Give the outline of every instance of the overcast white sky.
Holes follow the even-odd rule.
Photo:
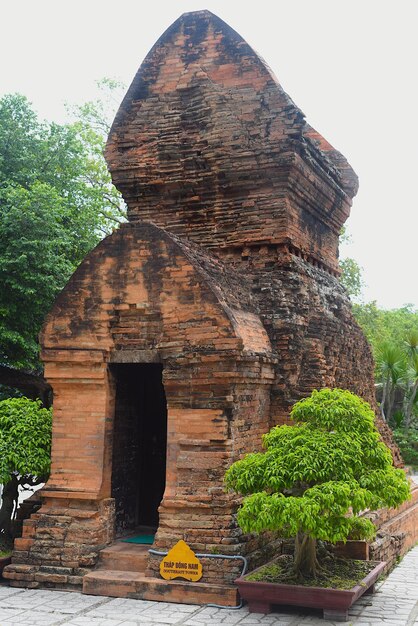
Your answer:
[[[95,81],[103,77],[117,78],[129,85],[144,56],[163,31],[183,12],[207,8],[229,23],[265,58],[284,88],[305,114],[309,123],[347,157],[360,179],[360,189],[347,225],[354,242],[342,252],[355,258],[364,269],[365,301],[376,299],[385,308],[399,307],[408,302],[418,307],[418,222],[416,200],[418,129],[416,118],[418,107],[417,71],[418,51],[418,0],[259,0],[255,2],[228,0],[146,0],[0,0],[1,35],[0,40],[0,93],[19,92],[28,97],[43,118],[64,121],[64,102],[81,102],[95,97]]]

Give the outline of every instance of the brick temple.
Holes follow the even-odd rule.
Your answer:
[[[48,586],[114,595],[191,602],[220,601],[233,604],[237,598],[233,581],[240,569],[240,562],[202,558],[204,576],[199,583],[161,580],[158,571],[160,558],[148,554],[148,546],[124,544],[119,539],[143,529],[156,533],[152,548],[165,552],[183,538],[195,552],[247,556],[252,564],[260,563],[281,542],[269,533],[259,537],[243,535],[234,521],[239,499],[223,489],[225,468],[245,453],[260,448],[260,434],[287,420],[291,405],[317,387],[345,387],[374,404],[373,360],[368,345],[352,314],[349,300],[339,281],[338,238],[358,188],[357,177],[345,158],[305,121],[304,115],[284,91],[266,64],[234,30],[208,11],[184,14],[162,35],[143,62],[120,107],[109,135],[106,152],[109,169],[128,206],[128,222],[101,242],[85,259],[56,301],[46,321],[41,338],[45,374],[54,391],[52,472],[43,492],[43,507],[26,522],[6,575],[14,586]],[[399,552],[414,539],[392,541],[398,522],[387,533],[386,549]],[[377,418],[381,432],[398,457],[385,425]],[[406,507],[402,519],[412,519]]]

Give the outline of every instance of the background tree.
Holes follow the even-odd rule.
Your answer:
[[[377,378],[380,382],[381,386],[381,398],[380,407],[382,415],[386,422],[390,422],[393,416],[396,392],[403,382],[405,377],[405,371],[406,367],[405,360],[405,353],[397,346],[390,343],[383,343],[377,347]]]
[[[126,220],[126,205],[121,195],[114,186],[103,155],[106,141],[115,115],[126,90],[125,85],[119,81],[103,77],[97,84],[100,96],[96,99],[79,105],[67,106],[67,110],[74,120],[73,125],[86,150],[87,158],[86,168],[83,175],[84,181],[90,188],[91,196],[95,196],[97,213],[103,221],[102,228],[103,234],[107,234]]]
[[[347,258],[341,259],[339,263],[341,271],[340,281],[343,285],[352,299],[357,299],[361,297],[363,285],[363,281],[361,273],[361,269],[357,262],[353,259],[348,257]]]
[[[378,399],[385,419],[394,430],[393,434],[406,463],[418,468],[418,312],[411,303],[398,309],[386,310],[379,308],[375,302],[361,304],[353,304],[353,313],[370,343],[376,363],[375,375]]]
[[[397,506],[409,497],[409,485],[404,472],[394,468],[390,451],[382,441],[374,425],[374,413],[368,404],[350,392],[338,389],[322,389],[294,405],[290,415],[296,425],[275,427],[262,438],[265,452],[250,454],[233,464],[226,473],[226,485],[246,497],[238,514],[238,523],[245,532],[278,531],[282,537],[295,537],[294,574],[296,578],[315,577],[319,567],[316,549],[317,539],[331,542],[344,541],[351,535],[357,538],[371,538],[375,533],[375,528],[371,521],[357,515],[368,508],[375,509],[385,506]]]
[[[359,300],[362,294],[362,290],[364,286],[364,282],[362,276],[362,269],[354,258],[344,257],[339,259],[339,264],[341,271],[340,281],[346,289],[348,294],[353,301]],[[342,227],[340,235],[340,245],[351,241],[351,237],[348,233],[346,228]]]
[[[404,424],[407,429],[411,426],[414,416],[414,411],[418,398],[418,327],[408,333],[404,342],[406,366],[405,383],[405,391],[403,404]]]
[[[61,125],[39,121],[26,98],[20,95],[7,95],[0,100],[0,364],[10,367],[40,372],[41,368],[38,358],[37,336],[44,318],[54,299],[86,254],[123,219],[123,204],[118,193],[111,183],[101,151],[104,143],[103,136],[88,126],[88,116],[71,124]]]
[[[2,502],[0,510],[0,539],[7,542],[11,540],[11,523],[13,515],[17,507],[18,492],[19,486],[26,488],[32,487],[43,482],[47,479],[50,467],[51,427],[52,422],[51,409],[42,408],[40,400],[33,401],[26,398],[10,398],[0,402],[0,481],[3,485]]]
[[[371,345],[376,359],[378,345],[385,343],[395,344],[400,347],[403,345],[408,335],[418,329],[418,311],[413,304],[406,304],[400,308],[387,310],[378,307],[376,301],[362,304],[353,304],[353,312],[366,337]]]
[[[407,334],[401,345],[385,342],[376,346],[377,364],[377,381],[381,388],[381,400],[380,404],[383,417],[394,426],[394,416],[396,395],[401,398],[400,407],[398,411],[398,422],[403,424],[407,429],[411,426],[414,416],[414,409],[417,401],[418,383],[418,327]]]

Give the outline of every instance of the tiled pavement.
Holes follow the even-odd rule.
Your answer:
[[[20,625],[41,626],[63,625],[70,626],[159,626],[169,625],[182,626],[215,626],[223,624],[227,626],[296,626],[301,625],[326,626],[335,622],[323,620],[320,611],[289,608],[279,609],[270,615],[250,614],[246,607],[237,610],[219,609],[204,606],[175,604],[92,596],[58,591],[16,589],[0,585],[0,626]],[[418,625],[418,545],[407,554],[401,563],[379,587],[374,596],[364,596],[350,609],[348,625],[356,626],[382,625],[405,626]]]

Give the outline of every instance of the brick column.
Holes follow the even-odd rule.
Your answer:
[[[99,551],[114,539],[114,501],[110,497],[111,473],[111,433],[114,409],[114,385],[102,351],[86,350],[49,350],[43,356],[46,362],[46,376],[54,390],[54,406],[52,460],[50,479],[42,491],[43,507],[23,523],[23,537],[16,540],[12,564],[4,574],[12,586],[20,586],[34,588],[44,585],[50,585],[72,589],[81,587],[82,577],[97,560]]]

